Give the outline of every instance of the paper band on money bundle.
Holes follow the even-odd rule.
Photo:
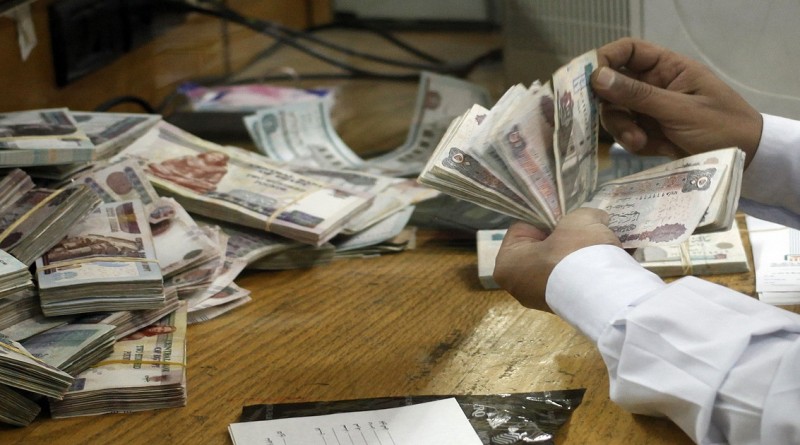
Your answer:
[[[165,300],[162,274],[156,257],[149,225],[140,200],[101,204],[78,224],[71,228],[61,242],[52,248],[36,261],[36,267],[42,311],[46,316],[104,311],[154,309],[163,306]]]
[[[262,157],[260,161],[255,154],[247,154],[200,139],[162,121],[142,137],[121,152],[118,156],[135,158],[145,162],[148,177],[161,193],[172,196],[190,212],[212,218],[256,228],[281,235],[307,244],[320,245],[337,234],[350,219],[369,205],[370,197],[358,196],[338,190],[312,179],[275,166]]]
[[[53,418],[60,418],[118,412],[129,412],[185,406],[186,402],[186,306],[183,302],[178,309],[155,323],[117,341],[111,355],[75,377],[74,382],[61,400],[49,400]]]
[[[626,248],[683,242],[693,233],[725,230],[731,227],[739,194],[744,155],[738,148],[723,149],[696,155],[598,185],[598,102],[590,86],[590,75],[597,65],[595,52],[591,51],[576,58],[553,75],[552,84],[513,85],[490,110],[476,104],[453,121],[417,180],[422,183],[454,196],[530,223],[544,230],[551,230],[562,216],[579,207],[603,208],[610,216],[610,226]]]

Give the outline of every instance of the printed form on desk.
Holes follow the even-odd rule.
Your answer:
[[[800,231],[795,229],[746,215],[746,222],[752,250],[756,277],[756,291],[760,300],[770,304],[779,305],[788,305],[800,303]]]
[[[394,408],[377,410],[239,423],[234,423],[229,426],[229,432],[234,445],[327,445],[340,444],[371,445],[482,445],[482,442],[454,398],[449,398],[436,401]]]

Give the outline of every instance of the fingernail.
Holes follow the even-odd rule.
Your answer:
[[[637,147],[634,147],[634,136],[632,132],[628,131],[625,131],[620,134],[619,141],[620,145],[622,145],[626,150],[630,151],[634,151]]]
[[[615,72],[609,68],[605,67],[601,67],[598,72],[596,78],[596,82],[597,86],[605,89],[609,89],[613,84],[615,80]]]

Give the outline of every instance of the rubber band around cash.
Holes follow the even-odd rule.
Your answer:
[[[163,365],[186,367],[186,363],[166,361],[148,360],[115,359],[117,360],[105,360],[95,364],[90,367],[94,368],[108,365],[119,364],[135,364],[150,365],[154,365],[165,366]]]
[[[119,262],[137,262],[158,263],[158,260],[146,258],[128,257],[88,257],[86,258],[79,258],[71,260],[48,264],[36,269],[44,271],[58,268],[75,266],[86,263]]]
[[[35,205],[24,214],[25,215],[33,214],[41,208],[45,206],[57,196],[63,193],[67,189],[61,189],[52,193],[44,199]],[[20,225],[24,223],[25,218],[20,218],[6,228],[7,229],[0,234],[0,242],[6,238],[9,234],[14,233],[15,229]]]
[[[307,192],[300,195],[283,206],[276,208],[273,212],[267,219],[265,223],[265,231],[269,232],[271,231],[271,227],[275,220],[279,217],[282,212],[301,200],[320,190],[322,190],[319,188]]]
[[[689,249],[689,241],[687,240],[680,244],[680,256],[681,264],[683,275],[692,275],[693,271],[693,268],[691,260],[691,255]]]

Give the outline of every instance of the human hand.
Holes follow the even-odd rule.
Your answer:
[[[746,166],[753,157],[760,141],[763,117],[736,92],[701,63],[648,42],[630,38],[623,38],[597,49],[599,67],[592,75],[591,81],[595,92],[601,99],[601,120],[605,129],[627,150],[638,154],[680,157],[721,148],[736,146],[746,152]]]
[[[497,256],[493,278],[499,285],[510,293],[525,307],[542,310],[549,310],[545,301],[545,293],[548,279],[555,266],[568,255],[584,247],[602,244],[621,245],[617,237],[608,227],[608,215],[605,211],[589,208],[578,208],[563,217],[549,236],[540,230],[526,223],[518,222],[509,227]]]

